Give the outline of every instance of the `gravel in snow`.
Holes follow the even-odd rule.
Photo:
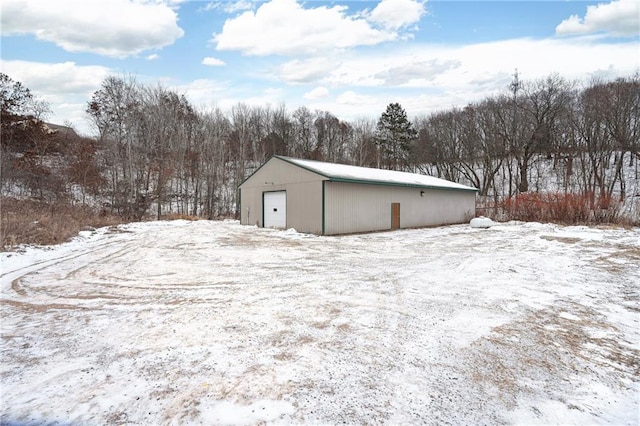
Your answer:
[[[467,225],[334,237],[323,237],[243,226],[233,221],[174,221],[139,223],[85,232],[73,241],[51,248],[27,247],[19,253],[1,253],[1,266],[0,419],[3,424],[302,424],[523,424],[638,424],[640,387],[640,229],[600,228],[512,222],[481,230]]]

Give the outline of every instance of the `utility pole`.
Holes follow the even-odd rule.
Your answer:
[[[512,90],[513,96],[514,106],[517,100],[517,93],[521,85],[519,79],[518,69],[516,68],[512,78],[514,78],[511,84],[510,85],[511,90]]]
[[[511,130],[512,132],[510,140],[510,154],[513,156],[518,145],[517,142],[517,127],[516,123],[517,109],[517,99],[518,91],[521,85],[519,78],[518,69],[516,68],[513,76],[513,80],[510,84],[510,88],[512,92],[513,96],[512,103],[512,120],[511,124],[512,128]],[[509,165],[509,197],[513,192],[513,175],[511,172],[512,168]],[[513,161],[509,158],[509,162]]]

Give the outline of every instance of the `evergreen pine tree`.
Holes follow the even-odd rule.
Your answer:
[[[412,124],[408,119],[405,111],[399,103],[390,103],[387,107],[385,111],[378,120],[376,134],[376,141],[381,153],[382,167],[392,170],[407,170],[409,167],[409,158],[412,142],[417,139],[417,133]]]

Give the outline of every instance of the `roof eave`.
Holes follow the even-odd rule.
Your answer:
[[[289,157],[282,156],[278,155],[274,155],[273,158],[277,158],[288,163],[318,175],[323,177],[327,179],[332,179],[332,176],[328,175],[310,167],[300,164]]]
[[[474,192],[478,192],[478,189],[470,187],[464,188],[451,187],[439,186],[420,184],[402,183],[398,182],[380,181],[360,179],[350,179],[344,178],[328,177],[328,181],[334,182],[375,185],[382,186],[391,186],[413,188],[438,190],[455,191]]]

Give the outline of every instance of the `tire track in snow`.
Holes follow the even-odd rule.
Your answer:
[[[68,273],[68,276],[84,268],[91,262],[107,260],[111,257],[123,252],[132,251],[134,242],[126,243],[130,239],[130,235],[124,238],[116,234],[115,238],[106,241],[88,242],[89,248],[73,249],[65,254],[38,261],[28,266],[20,267],[10,271],[4,272],[0,276],[0,285],[3,290],[0,299],[0,303],[6,303],[16,306],[21,306],[26,309],[39,309],[61,308],[68,309],[75,305],[59,302],[60,296],[45,290],[47,286],[32,287],[22,284],[28,277],[58,268],[66,263],[80,261],[85,263]],[[95,256],[105,250],[109,252],[102,256]],[[54,299],[56,303],[47,303],[47,298]]]
[[[585,267],[597,255],[597,243],[591,253],[565,237],[546,239],[539,234],[555,236],[558,227],[519,225],[481,231],[452,227],[334,238],[316,237],[224,224],[191,224],[146,224],[137,229],[131,252],[89,265],[90,256],[60,264],[60,283],[53,282],[57,266],[24,278],[30,285],[51,286],[51,296],[68,303],[63,286],[78,286],[80,296],[107,290],[122,299],[103,303],[100,310],[71,312],[57,309],[11,316],[12,339],[1,346],[7,362],[2,379],[7,388],[8,414],[17,418],[37,413],[74,423],[213,424],[218,406],[239,412],[257,412],[255,422],[270,421],[258,411],[278,403],[284,417],[270,417],[275,423],[426,424],[504,424],[520,385],[533,400],[519,405],[544,412],[541,402],[567,388],[553,372],[567,373],[567,367],[547,364],[545,359],[562,361],[563,334],[555,340],[555,331],[578,333],[589,325],[579,306],[565,301],[596,292],[593,304],[603,304],[615,293],[618,280],[604,292],[616,255]],[[599,369],[610,360],[609,348],[623,355],[617,368],[633,381],[628,360],[638,353],[616,346],[605,326],[596,328],[599,362],[589,365]],[[540,417],[533,411],[515,419],[512,423],[549,422],[554,417]],[[54,366],[60,366],[60,374],[39,378]],[[617,340],[621,346],[631,332],[622,330]],[[568,401],[584,409],[592,400]],[[606,309],[619,307],[617,298],[611,297]],[[585,369],[576,379],[593,379]],[[519,365],[529,359],[537,367]],[[608,419],[591,416],[589,422]],[[531,352],[546,344],[545,351]],[[576,350],[592,350],[583,344]],[[9,305],[5,312],[16,313]]]

